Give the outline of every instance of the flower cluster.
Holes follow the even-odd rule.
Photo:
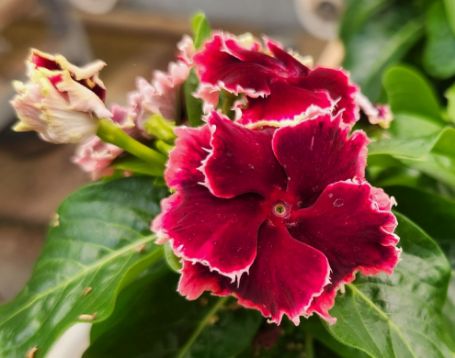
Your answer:
[[[301,316],[309,317],[314,311],[332,324],[335,320],[329,313],[339,288],[355,279],[356,271],[366,275],[392,272],[399,259],[398,238],[394,233],[397,222],[391,211],[394,201],[380,189],[373,187],[364,179],[368,138],[362,131],[349,132],[358,118],[357,90],[344,71],[324,68],[310,69],[274,42],[265,39],[265,48],[256,41],[245,43],[225,34],[215,34],[193,58],[201,83],[200,93],[211,94],[204,99],[216,108],[222,90],[236,97],[234,108],[237,114],[234,122],[215,109],[205,117],[207,123],[198,128],[178,127],[175,148],[170,154],[165,175],[166,183],[175,192],[162,202],[162,213],[153,221],[152,228],[158,235],[161,243],[169,242],[176,255],[181,257],[183,265],[178,290],[189,299],[197,299],[205,290],[219,296],[234,295],[241,305],[258,310],[276,324],[286,315],[297,325]]]
[[[124,108],[115,104],[112,110],[113,114],[112,121],[134,138],[141,140],[146,140],[150,138],[146,125],[153,115],[158,115],[170,121],[178,120],[181,88],[184,82],[188,77],[190,69],[192,54],[194,50],[191,38],[185,36],[178,45],[179,51],[178,60],[169,64],[167,72],[155,71],[150,82],[141,77],[136,80],[137,89],[128,94],[128,106]],[[85,171],[91,174],[94,179],[113,174],[112,162],[125,152],[116,145],[105,143],[96,136],[92,136],[77,148],[73,161]]]
[[[395,200],[366,181],[365,174],[368,137],[361,131],[352,131],[362,109],[371,122],[387,127],[392,119],[386,107],[374,107],[359,91],[343,70],[309,66],[308,60],[286,50],[269,38],[261,42],[250,35],[236,36],[218,32],[206,41],[201,49],[196,50],[190,38],[186,37],[179,43],[177,60],[169,65],[167,72],[155,72],[151,82],[138,78],[136,90],[129,94],[127,107],[105,105],[105,88],[98,75],[104,64],[99,61],[82,68],[74,66],[61,56],[54,56],[33,50],[27,63],[29,82],[15,84],[18,93],[12,102],[20,120],[15,130],[35,130],[45,140],[56,143],[81,142],[73,161],[96,179],[114,173],[114,168],[127,152],[139,159],[131,168],[152,175],[163,175],[165,156],[170,151],[163,177],[173,194],[162,201],[162,211],[151,224],[160,244],[169,244],[182,263],[178,292],[189,299],[197,299],[205,290],[219,296],[235,296],[240,305],[258,310],[271,321],[279,324],[284,314],[297,325],[301,316],[307,317],[316,313],[332,324],[336,320],[328,312],[334,305],[337,292],[346,284],[354,280],[357,272],[367,275],[392,272],[399,259],[398,238],[394,233],[397,221],[391,210]],[[192,95],[201,100],[200,110],[205,112],[202,125],[198,127],[177,126],[174,135],[171,122],[189,124],[181,95],[184,83],[196,75],[199,86]]]

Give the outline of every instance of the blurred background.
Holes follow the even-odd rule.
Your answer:
[[[257,34],[266,34],[305,55],[312,55],[317,64],[335,67],[341,64],[343,57],[342,46],[337,38],[338,27],[345,5],[342,0],[291,0],[279,2],[275,0],[236,0],[224,1],[202,0],[0,0],[0,251],[0,303],[11,299],[22,287],[28,278],[45,236],[47,226],[59,203],[71,192],[91,179],[69,161],[75,148],[69,145],[54,145],[42,141],[33,133],[15,133],[9,128],[16,121],[9,101],[14,95],[10,81],[24,77],[24,61],[31,46],[52,53],[62,53],[72,62],[80,65],[97,58],[104,60],[108,65],[101,76],[108,90],[107,102],[125,104],[127,92],[134,88],[135,77],[140,75],[149,78],[153,69],[164,69],[176,52],[175,46],[183,34],[190,32],[189,19],[192,13],[201,10],[206,13],[214,28],[220,28],[237,34],[247,31]]]

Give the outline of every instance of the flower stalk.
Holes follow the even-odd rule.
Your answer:
[[[97,135],[99,137],[104,141],[115,145],[123,149],[127,152],[144,161],[163,168],[167,158],[162,154],[134,139],[123,131],[123,130],[107,119],[100,119],[98,124]]]
[[[169,121],[162,117],[161,115],[155,114],[150,117],[144,124],[144,128],[147,133],[148,134],[160,140],[171,143],[173,142],[175,138],[174,129],[174,125]]]

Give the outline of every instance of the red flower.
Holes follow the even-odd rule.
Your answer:
[[[202,51],[194,56],[194,61],[201,81],[200,96],[205,96],[212,101],[216,100],[215,93],[222,89],[237,95],[242,94],[247,97],[247,105],[242,109],[241,122],[245,124],[267,120],[280,121],[293,118],[305,112],[310,113],[323,110],[335,114],[340,112],[345,123],[353,124],[358,118],[358,109],[355,99],[357,87],[349,82],[348,76],[341,70],[318,67],[312,70],[303,64],[295,57],[284,50],[276,43],[269,40],[265,41],[266,49],[262,49],[261,45],[257,42],[253,41],[245,45],[232,36],[218,33],[209,41],[205,45]]]
[[[160,242],[169,241],[175,253],[184,260],[178,291],[189,299],[195,299],[207,290],[216,295],[234,295],[241,305],[258,310],[273,322],[279,323],[285,313],[296,325],[301,315],[308,316],[316,312],[330,322],[334,321],[327,311],[333,306],[336,292],[343,284],[352,281],[357,270],[367,275],[383,272],[391,273],[398,260],[397,238],[393,233],[397,222],[391,211],[392,201],[382,190],[374,188],[364,180],[367,137],[359,130],[349,136],[349,127],[342,122],[342,114],[335,116],[325,115],[279,128],[267,127],[248,128],[213,112],[201,128],[177,128],[176,148],[171,152],[165,176],[168,185],[176,192],[162,202],[162,212],[153,223],[152,228],[160,236]]]

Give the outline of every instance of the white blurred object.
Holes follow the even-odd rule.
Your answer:
[[[110,12],[115,6],[118,0],[69,0],[72,5],[76,8],[82,11],[93,14],[104,14]]]
[[[311,34],[321,39],[330,40],[337,38],[339,25],[344,8],[344,0],[294,0],[295,6],[299,20],[303,27]]]
[[[46,356],[48,358],[80,358],[89,346],[90,344],[90,332],[92,324],[90,323],[76,323],[63,333],[63,334],[53,345]]]

